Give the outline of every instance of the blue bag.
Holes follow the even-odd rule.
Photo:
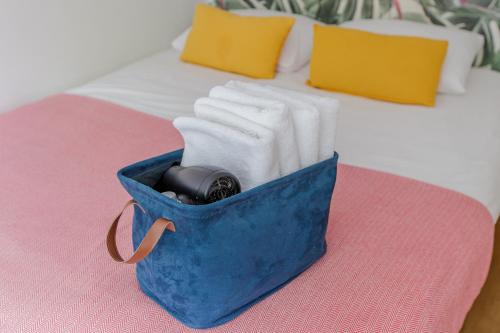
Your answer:
[[[330,204],[336,177],[338,155],[289,175],[217,202],[204,205],[188,205],[177,202],[156,191],[151,187],[168,167],[182,158],[182,149],[128,166],[118,172],[119,179],[134,200],[129,203],[135,205],[133,224],[133,244],[136,251],[131,259],[124,261],[117,252],[115,239],[116,227],[121,215],[116,218],[108,235],[108,250],[115,260],[130,263],[138,262],[136,269],[137,279],[142,290],[173,316],[186,325],[193,328],[207,328],[222,324],[234,318],[254,304],[281,288],[314,263],[326,252],[325,232],[327,228]]]

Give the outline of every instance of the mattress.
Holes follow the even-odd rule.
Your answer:
[[[472,69],[468,80],[467,93],[461,96],[451,95],[439,95],[434,108],[389,103],[343,94],[327,92],[306,86],[308,67],[294,73],[281,73],[273,80],[261,80],[257,81],[297,90],[336,97],[342,105],[338,120],[337,149],[342,163],[386,172],[415,179],[460,192],[477,200],[487,207],[495,222],[500,214],[500,95],[497,90],[500,85],[500,74],[486,69]],[[69,93],[97,98],[108,101],[159,117],[171,119],[181,115],[193,115],[193,103],[197,98],[207,95],[210,88],[233,79],[251,81],[246,77],[180,62],[178,53],[171,49],[152,56],[77,88],[70,90]]]

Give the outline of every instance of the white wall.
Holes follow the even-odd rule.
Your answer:
[[[107,73],[132,61],[166,48],[174,37],[189,25],[196,0],[0,0],[0,112],[10,110],[18,106],[67,89]]]

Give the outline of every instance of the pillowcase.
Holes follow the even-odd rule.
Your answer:
[[[448,42],[416,37],[382,35],[348,28],[314,26],[314,44],[311,62],[309,84],[315,87],[399,103],[431,106],[435,105],[435,97],[439,81],[441,68],[446,54]]]
[[[281,53],[277,68],[277,72],[294,72],[304,67],[309,62],[311,54],[313,41],[313,24],[322,24],[306,16],[292,14],[264,9],[243,9],[230,11],[232,13],[243,16],[250,16],[265,17],[282,16],[293,17],[296,21],[289,34]],[[178,51],[182,51],[191,28],[190,27],[172,42],[172,47]]]
[[[181,60],[218,69],[245,75],[255,78],[274,78],[276,66],[283,46],[290,30],[295,22],[295,18],[285,17],[244,17],[204,4],[198,4],[195,12],[193,25],[181,56]]]
[[[448,41],[448,50],[442,70],[438,91],[442,93],[455,94],[462,94],[466,92],[466,82],[468,74],[475,57],[483,47],[484,41],[483,36],[472,32],[449,27],[444,27],[408,21],[396,20],[370,20],[366,19],[347,22],[340,25],[343,27],[362,30],[377,33],[393,35],[403,35],[437,39]]]

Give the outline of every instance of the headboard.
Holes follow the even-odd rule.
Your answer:
[[[268,9],[294,13],[304,15],[329,24],[337,24],[347,21],[360,18],[374,18],[405,19],[450,27],[454,26],[463,29],[474,31],[482,34],[485,38],[485,45],[483,52],[479,54],[475,62],[475,66],[487,66],[500,72],[500,0],[209,0],[212,4],[225,9],[236,9],[249,8]]]

